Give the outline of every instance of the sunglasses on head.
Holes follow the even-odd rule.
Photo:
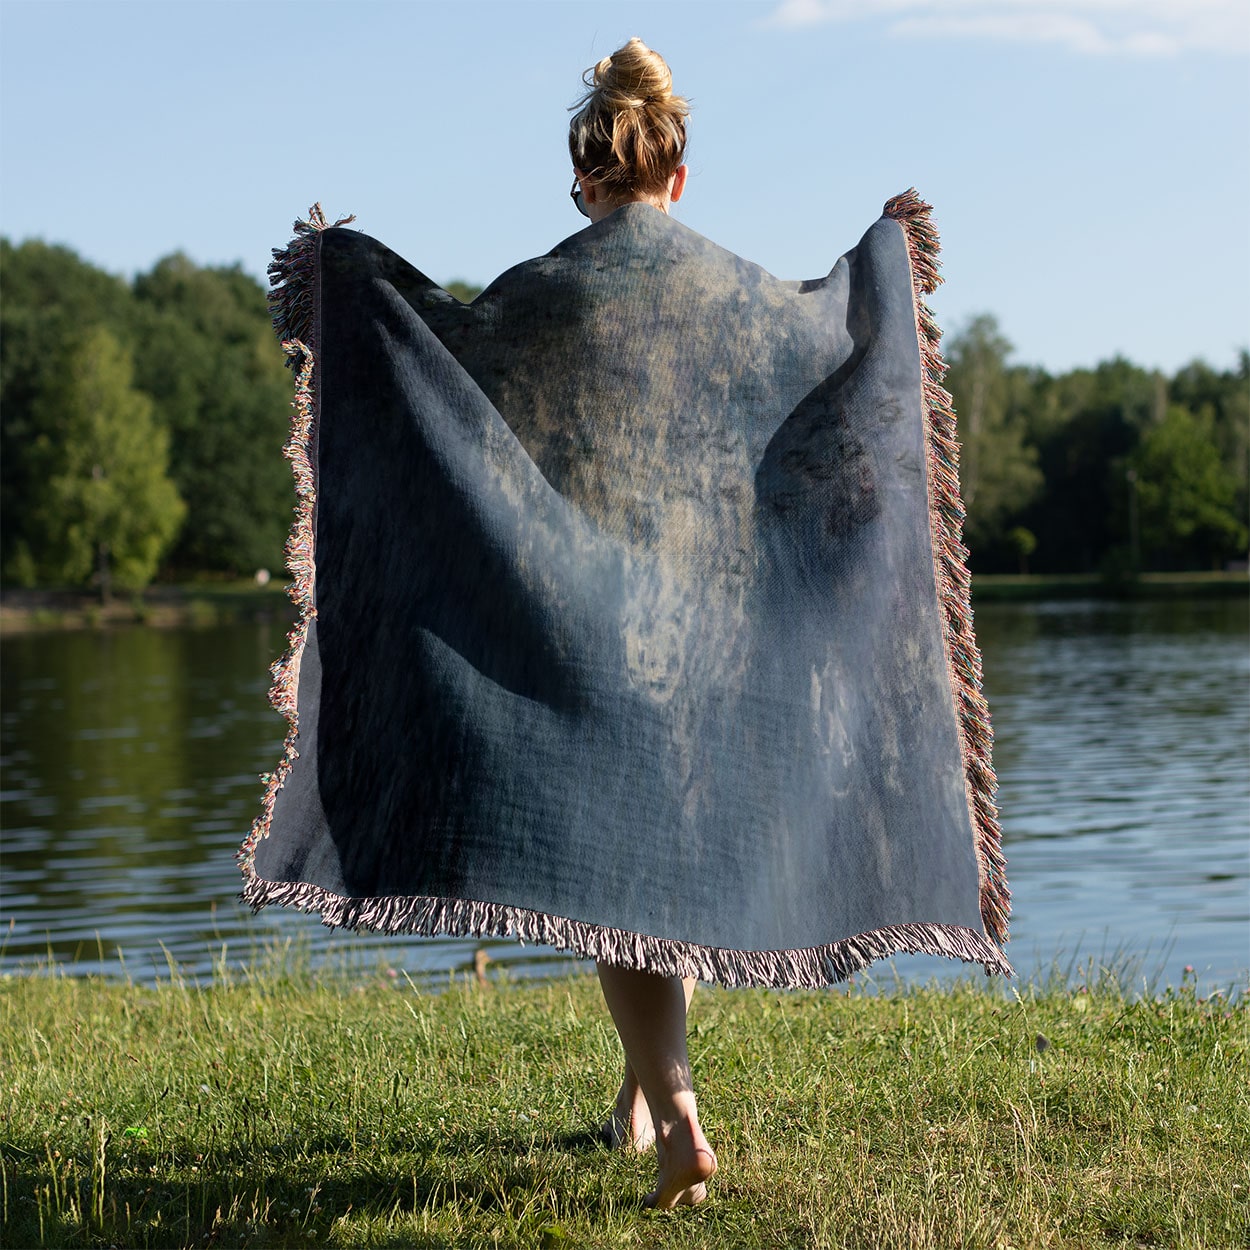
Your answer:
[[[578,211],[585,217],[589,217],[582,193],[579,179],[575,177],[573,183],[570,196]]]

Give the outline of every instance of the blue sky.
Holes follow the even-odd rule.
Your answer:
[[[585,67],[636,33],[664,54],[693,106],[690,186],[677,214],[686,224],[785,278],[819,275],[860,238],[889,196],[913,184],[935,205],[948,281],[932,302],[948,332],[979,312],[995,313],[1021,361],[1060,371],[1116,355],[1170,371],[1196,356],[1229,368],[1250,337],[1245,291],[1250,277],[1250,4],[1237,0],[676,0],[654,3],[585,0],[284,2],[204,0],[0,0],[0,228],[13,241],[33,236],[68,244],[94,263],[128,275],[179,249],[201,263],[240,263],[259,276],[296,215],[318,199],[329,214],[346,213],[435,278],[485,282],[515,262],[544,252],[582,224],[568,198],[567,115]]]

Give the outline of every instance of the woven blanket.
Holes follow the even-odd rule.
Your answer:
[[[275,321],[298,376],[291,456],[300,500],[288,554],[301,616],[275,675],[273,701],[291,720],[287,745],[241,853],[245,902],[314,909],[328,925],[422,934],[508,935],[631,967],[737,985],[823,986],[895,951],[957,957],[1003,974],[1008,903],[963,549],[953,412],[941,382],[938,332],[921,298],[936,282],[937,241],[926,205],[909,191],[818,281],[782,282],[646,204],[630,204],[502,276],[466,306],[379,242],[313,212],[273,263]]]

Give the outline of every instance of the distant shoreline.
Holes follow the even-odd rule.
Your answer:
[[[109,606],[101,605],[98,595],[78,589],[0,589],[0,636],[141,625],[163,628],[204,627],[248,621],[281,620],[294,622],[296,611],[286,593],[286,583],[275,580],[264,586],[249,581],[156,585],[139,594],[116,594]]]
[[[59,589],[0,589],[0,636],[141,625],[162,628],[200,627],[275,619],[294,622],[295,610],[280,581],[261,587],[250,581],[157,585],[138,595],[118,595],[106,608],[88,591]],[[973,603],[1085,599],[1117,600],[1245,597],[1250,594],[1250,577],[1245,572],[1151,573],[1130,581],[1110,582],[1097,575],[976,575],[973,580]]]
[[[1155,573],[1142,574],[1138,578],[1113,581],[1096,574],[1017,575],[991,574],[973,575],[972,602],[1035,601],[1062,599],[1146,600],[1196,598],[1233,598],[1250,596],[1250,576],[1245,572],[1214,571],[1209,572]]]

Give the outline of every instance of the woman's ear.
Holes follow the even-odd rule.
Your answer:
[[[670,182],[669,198],[673,202],[679,201],[684,191],[688,172],[688,165],[682,164],[675,171]]]
[[[595,180],[574,166],[574,175],[580,181],[583,201],[588,206],[597,203],[597,185]]]

